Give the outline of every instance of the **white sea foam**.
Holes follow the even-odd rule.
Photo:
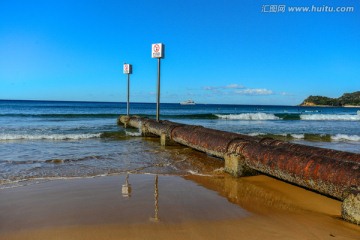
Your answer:
[[[203,174],[196,171],[190,170],[186,171],[192,175],[203,176],[211,176],[213,175],[207,174]]]
[[[13,140],[77,140],[84,139],[99,138],[101,134],[97,133],[98,134],[59,134],[39,135],[19,134],[0,134],[0,141]]]
[[[261,113],[243,113],[241,114],[230,114],[226,115],[216,114],[217,117],[221,119],[236,120],[277,120],[281,119],[273,114]]]
[[[126,130],[125,129],[125,134],[128,136],[136,136],[134,137],[142,136],[142,123],[140,122],[138,129],[138,131],[136,132],[130,132]]]
[[[360,140],[360,136],[358,135],[354,135],[338,134],[334,135],[336,136],[331,136],[331,139],[334,141],[354,141],[359,142]]]
[[[289,134],[285,133],[279,133],[275,134],[265,133],[257,132],[259,133],[250,133],[246,135],[253,136],[261,136],[272,135],[283,136],[285,137]]]
[[[53,176],[45,177],[40,177],[28,179],[24,178],[25,179],[9,180],[8,180],[0,182],[0,190],[5,189],[14,188],[32,185],[57,180],[65,180],[84,179],[89,179],[99,177],[111,176],[116,175],[120,175],[118,174],[101,174],[97,175],[89,176],[69,177],[51,177]]]
[[[249,133],[247,135],[252,136],[256,136],[267,135],[264,133]]]
[[[303,120],[322,121],[360,121],[360,116],[359,114],[355,115],[345,114],[346,115],[328,114],[302,114],[301,116],[300,114],[300,119]]]
[[[305,135],[303,134],[291,134],[292,137],[296,139],[304,139],[305,137]]]
[[[220,167],[222,168],[218,168],[214,170],[213,169],[213,173],[220,174],[220,173],[224,173],[225,170],[224,167]]]
[[[358,135],[357,135],[338,134],[330,136],[332,142],[333,141],[343,141],[356,142],[360,142],[360,136]],[[305,134],[292,134],[282,133],[278,133],[276,134],[272,134],[270,135],[278,136],[282,136],[287,137],[285,136],[290,136],[295,139],[304,139],[306,138]],[[264,133],[250,133],[246,135],[253,136],[265,136],[269,134]],[[324,136],[320,134],[319,134],[319,136]],[[316,135],[315,133],[314,135]]]
[[[142,135],[141,131],[135,132],[130,132],[125,130],[126,135],[129,136],[141,136]]]

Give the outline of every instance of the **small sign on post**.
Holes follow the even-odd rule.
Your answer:
[[[163,58],[164,56],[163,52],[164,54],[163,48],[164,50],[164,45],[161,43],[154,43],[156,44],[152,44],[152,58]]]
[[[156,113],[156,121],[159,121],[160,109],[160,61],[164,56],[164,44],[160,43],[154,43],[156,44],[152,44],[152,58],[157,58],[158,60],[158,67],[157,86],[157,96]]]
[[[131,64],[124,63],[123,68],[123,73],[126,74],[131,74],[132,72],[131,73],[132,68],[131,70]]]
[[[130,93],[130,75],[132,72],[132,68],[131,64],[124,63],[123,68],[123,73],[126,74],[127,74],[127,116],[129,116],[129,109]]]

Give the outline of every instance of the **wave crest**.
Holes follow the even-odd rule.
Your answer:
[[[351,135],[341,134],[337,134],[334,136],[332,136],[332,140],[337,141],[353,141],[360,142],[360,136],[356,135]]]
[[[282,119],[278,117],[273,114],[261,113],[243,113],[241,114],[232,114],[224,115],[216,114],[217,117],[221,119],[234,120],[256,120],[260,121],[265,120],[278,120]]]
[[[354,115],[346,114],[342,115],[332,114],[302,114],[301,116],[300,114],[300,119],[303,120],[322,121],[360,121],[360,115]]]
[[[248,135],[252,136],[267,137],[285,141],[298,140],[316,141],[321,142],[345,142],[343,141],[352,142],[360,142],[360,137],[359,135],[337,134],[333,135],[327,134],[317,134],[309,133],[299,134],[279,133],[275,134],[265,133],[249,133]]]
[[[60,134],[40,135],[32,135],[25,134],[23,135],[17,134],[11,135],[13,134],[8,134],[0,135],[0,139],[1,141],[12,140],[79,140],[84,139],[99,138],[101,134],[97,133],[98,134]]]

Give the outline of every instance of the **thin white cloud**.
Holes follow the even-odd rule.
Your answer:
[[[241,85],[237,84],[228,84],[230,85],[220,86],[206,86],[202,89],[212,91],[222,89],[244,89],[245,87]]]
[[[215,90],[220,88],[218,87],[207,86],[202,89],[207,90],[211,90],[209,91]]]
[[[230,85],[218,86],[209,86],[203,87],[203,90],[207,91],[212,94],[223,95],[236,95],[257,96],[276,95],[287,96],[291,96],[292,94],[285,92],[277,92],[269,89],[263,88],[246,88],[245,86],[238,84],[228,84]]]
[[[236,94],[245,95],[272,95],[274,94],[272,90],[269,90],[264,88],[262,89],[249,89],[239,90],[235,91]]]
[[[295,96],[293,94],[285,92],[281,92],[278,94],[285,96]]]
[[[225,88],[230,89],[244,89],[245,87],[241,85],[237,84],[230,84],[226,86],[225,87]]]

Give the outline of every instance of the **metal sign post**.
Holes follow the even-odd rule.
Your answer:
[[[160,70],[161,62],[159,57],[158,60],[158,65],[157,74],[158,72],[157,77],[157,96],[156,113],[156,121],[159,122],[160,108]]]
[[[155,43],[157,44],[152,44],[152,58],[156,58],[158,59],[158,63],[157,82],[157,97],[156,114],[156,121],[159,121],[160,109],[160,69],[161,61],[160,61],[164,56],[164,44],[160,43]]]
[[[126,74],[127,74],[127,116],[129,116],[129,110],[130,94],[130,75],[132,72],[132,68],[131,64],[124,63],[123,68],[123,73]]]

